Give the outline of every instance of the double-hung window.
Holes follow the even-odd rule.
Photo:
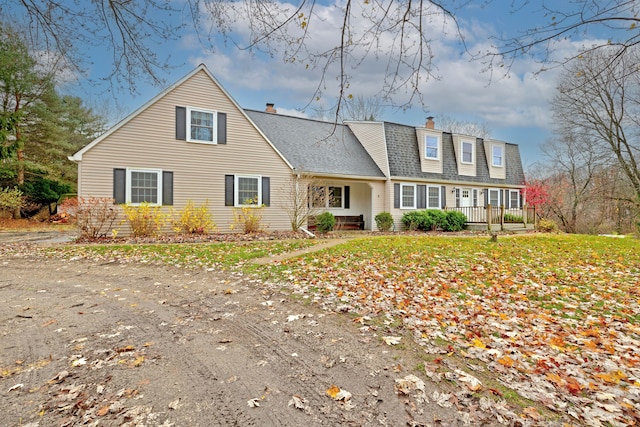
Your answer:
[[[492,165],[495,167],[502,167],[504,163],[504,149],[502,146],[498,145],[493,145],[492,148]]]
[[[162,204],[162,171],[153,169],[127,169],[126,174],[127,174],[126,181],[128,184],[126,187],[126,202],[135,205],[146,203],[157,205]]]
[[[509,207],[512,208],[519,208],[520,200],[520,192],[516,190],[510,190],[509,193],[510,202]]]
[[[262,204],[262,198],[260,181],[262,177],[256,176],[246,176],[236,175],[235,178],[235,206],[258,206]]]
[[[214,136],[216,133],[216,121],[217,113],[211,110],[199,109],[188,107],[187,110],[187,140],[193,142],[198,142],[215,143]]]
[[[440,190],[441,190],[440,186],[428,186],[427,191],[427,208],[432,209],[438,209],[441,207],[440,204]]]
[[[473,149],[474,147],[472,142],[468,141],[462,141],[461,143],[462,159],[462,163],[467,163],[469,164],[473,163]]]
[[[428,159],[435,159],[435,160],[439,159],[439,138],[435,136],[431,136],[427,135],[425,138],[425,158]]]
[[[500,190],[494,189],[490,189],[489,191],[489,195],[488,199],[489,203],[490,204],[495,207],[499,206],[500,204]]]
[[[416,209],[416,184],[401,184],[401,198],[400,196],[401,201],[400,208],[403,209]]]

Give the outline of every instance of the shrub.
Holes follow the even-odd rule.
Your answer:
[[[94,238],[103,237],[112,229],[113,224],[117,217],[117,212],[113,205],[114,201],[110,198],[100,198],[94,197],[84,198],[80,197],[78,200],[77,212],[76,214],[78,227],[82,237]]]
[[[461,212],[455,211],[447,211],[444,224],[442,227],[443,230],[449,232],[455,232],[463,230],[465,225],[467,221],[466,215]]]
[[[559,232],[559,228],[556,222],[552,220],[546,219],[542,218],[544,219],[539,220],[537,224],[537,230],[543,232],[553,232],[555,233]]]
[[[12,189],[8,187],[4,189],[0,189],[0,210],[12,211],[22,206],[23,201],[22,197],[23,193],[17,188]]]
[[[434,209],[423,211],[425,216],[429,219],[430,227],[423,229],[427,231],[438,228],[444,230],[447,225],[447,215],[445,211],[438,210]]]
[[[216,225],[212,219],[208,206],[208,200],[196,207],[190,199],[184,208],[178,212],[178,218],[172,221],[173,229],[177,232],[188,234],[206,234],[216,229]]]
[[[392,215],[388,212],[381,212],[375,216],[376,225],[379,231],[386,232],[392,229],[394,223]]]
[[[230,226],[233,231],[236,227],[241,228],[245,234],[258,232],[262,230],[262,221],[264,205],[260,206],[246,206],[239,208],[234,208],[233,212],[234,216],[234,223]]]
[[[404,214],[401,220],[405,228],[411,231],[420,230],[427,230],[431,229],[432,223],[430,218],[424,213],[426,211],[412,211]]]
[[[127,222],[130,228],[131,234],[135,237],[142,237],[153,236],[157,234],[164,224],[167,216],[161,213],[161,206],[154,206],[145,202],[137,206],[129,205],[122,205],[123,211],[125,218],[122,222]]]
[[[504,216],[504,220],[505,222],[516,223],[521,223],[523,222],[523,218],[524,217],[509,213],[505,213]]]
[[[49,215],[53,214],[52,204],[58,201],[63,194],[71,192],[71,186],[57,181],[44,178],[39,178],[31,182],[26,182],[23,187],[26,196],[30,202],[43,206],[49,206]]]
[[[329,232],[334,228],[336,223],[335,216],[330,212],[324,212],[316,216],[316,224],[318,232],[323,233]]]

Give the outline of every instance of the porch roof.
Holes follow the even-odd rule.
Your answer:
[[[294,167],[299,171],[340,176],[350,176],[384,178],[384,174],[347,126],[315,120],[253,110],[244,110],[249,117]]]

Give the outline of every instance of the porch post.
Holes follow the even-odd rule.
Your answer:
[[[492,208],[491,204],[487,204],[486,208],[487,210],[486,216],[486,220],[488,225],[488,230],[491,231],[492,219]]]
[[[527,228],[528,210],[526,204],[525,204],[522,209],[523,209],[523,219],[524,227]]]
[[[500,227],[501,231],[504,231],[504,218],[505,210],[505,206],[504,204],[500,206]]]

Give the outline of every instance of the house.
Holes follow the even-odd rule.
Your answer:
[[[399,230],[401,216],[408,210],[430,208],[434,209],[497,206],[522,207],[521,191],[524,177],[517,145],[436,131],[431,120],[423,128],[384,122],[350,122],[338,125],[321,121],[278,114],[270,103],[265,111],[245,110],[226,91],[204,65],[201,65],[69,158],[78,164],[78,194],[82,197],[112,197],[116,204],[136,204],[144,202],[181,209],[189,200],[197,204],[206,201],[220,231],[229,231],[233,220],[233,210],[238,207],[264,205],[262,223],[270,230],[289,230],[290,224],[286,212],[288,188],[292,187],[292,177],[302,172],[312,175],[323,183],[313,190],[332,196],[320,198],[319,209],[333,212],[337,216],[362,216],[365,229],[375,229],[375,215],[384,211],[392,212]]]

